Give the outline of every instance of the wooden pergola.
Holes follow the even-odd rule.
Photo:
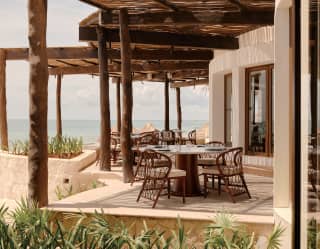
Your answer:
[[[122,88],[121,148],[123,159],[124,182],[129,182],[133,176],[131,142],[130,134],[132,130],[132,80],[160,81],[165,82],[165,118],[169,116],[168,108],[169,98],[169,82],[178,89],[183,86],[198,84],[202,84],[208,80],[208,63],[213,57],[213,49],[238,49],[239,45],[237,36],[262,26],[273,25],[274,13],[274,0],[210,0],[206,1],[158,0],[133,1],[129,0],[79,0],[96,7],[100,10],[84,19],[79,25],[79,40],[88,42],[95,56],[94,58],[54,58],[50,63],[48,59],[49,74],[61,75],[66,74],[100,74],[101,142],[101,169],[110,169],[110,118],[109,95],[109,76],[116,79],[118,92]],[[40,172],[42,160],[46,160],[46,152],[41,149],[42,143],[37,144],[37,137],[46,137],[46,123],[41,120],[39,124],[42,131],[36,131],[37,136],[32,135],[36,128],[33,123],[37,124],[42,109],[33,111],[40,103],[32,100],[36,93],[42,96],[47,94],[30,77],[30,83],[37,91],[30,91],[31,104],[30,121],[32,122],[30,130],[31,147],[40,160],[36,161],[29,157],[29,163],[35,167],[34,172]],[[29,31],[30,48],[29,55],[31,69],[36,70],[41,77],[41,70],[34,65],[34,52],[43,58],[50,57],[49,49],[38,49],[34,41],[42,41],[47,31],[40,28],[35,32]],[[29,15],[29,25],[46,26],[46,0],[29,0],[29,10],[40,18],[36,21],[33,16]],[[177,90],[177,103],[180,103],[180,90]],[[169,128],[168,118],[166,118],[165,130]],[[39,199],[35,194],[30,196]],[[44,109],[43,114],[47,115]],[[36,72],[31,70],[31,74]]]

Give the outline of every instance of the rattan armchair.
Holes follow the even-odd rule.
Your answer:
[[[207,187],[208,177],[218,178],[218,189],[220,195],[221,189],[221,185],[223,185],[225,190],[228,194],[233,202],[236,202],[234,197],[243,194],[247,194],[250,199],[251,197],[244,176],[243,168],[242,163],[242,159],[243,149],[240,147],[236,148],[233,148],[221,153],[217,158],[215,167],[206,167],[202,169],[202,174],[204,177],[204,192],[206,197],[208,192]]]
[[[142,197],[153,201],[152,209],[155,207],[162,192],[166,188],[168,192],[168,198],[170,198],[171,191],[170,184],[172,179],[183,179],[184,183],[183,194],[183,203],[185,203],[185,186],[186,172],[183,170],[173,169],[171,159],[167,155],[157,152],[153,150],[147,150],[143,152],[142,151],[138,166],[136,168],[134,176],[135,181],[143,180],[143,183],[137,199],[137,203]]]

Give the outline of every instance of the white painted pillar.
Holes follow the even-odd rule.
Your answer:
[[[232,96],[233,101],[232,106],[232,145],[235,147],[243,147],[244,149],[245,143],[245,69],[243,68],[235,67],[232,71],[232,85],[233,89]]]
[[[209,80],[210,85],[209,90],[209,100],[210,98],[209,107],[209,123],[210,124],[209,131],[209,137],[211,141],[220,141],[224,142],[224,75],[222,74],[212,74]]]
[[[293,128],[294,120],[293,90],[294,85],[291,76],[294,75],[290,52],[290,21],[289,8],[285,7],[281,8],[276,8],[275,17],[275,78],[274,101],[275,108],[274,109],[274,193],[274,208],[286,208],[290,207],[292,203],[293,175],[293,164],[294,156],[293,152],[294,140],[294,132]]]

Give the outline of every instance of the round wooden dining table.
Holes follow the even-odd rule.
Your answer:
[[[175,155],[175,159],[176,169],[186,170],[186,196],[198,196],[202,195],[199,179],[198,165],[197,162],[198,155],[212,153],[221,153],[227,149],[224,147],[218,147],[195,145],[173,145],[169,146],[165,146],[160,148],[156,146],[148,148],[164,153],[168,154]],[[183,183],[181,179],[177,179],[173,185],[173,189],[174,194],[178,195],[182,195]]]

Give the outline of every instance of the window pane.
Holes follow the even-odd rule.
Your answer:
[[[266,152],[266,145],[267,111],[266,107],[267,101],[266,102],[267,92],[267,70],[260,70],[258,71],[253,71],[249,73],[249,104],[248,108],[249,116],[248,114],[249,129],[249,133],[248,150],[251,152]]]
[[[308,248],[313,249],[320,248],[319,226],[320,222],[320,110],[319,106],[320,100],[320,74],[319,67],[320,65],[319,60],[320,56],[319,49],[319,11],[320,3],[317,1],[310,1],[310,33],[309,62],[310,79],[309,86],[309,94],[308,113],[309,117],[308,130],[308,164],[303,166],[303,167],[307,168],[307,179],[304,178],[302,182],[308,183],[303,185],[306,191],[305,192],[308,195],[303,198],[307,203],[303,205],[308,210],[304,210],[307,214],[307,225],[308,223],[307,233],[302,234],[307,237]]]
[[[227,146],[232,146],[232,76],[231,74],[225,76],[225,123],[225,142]]]

